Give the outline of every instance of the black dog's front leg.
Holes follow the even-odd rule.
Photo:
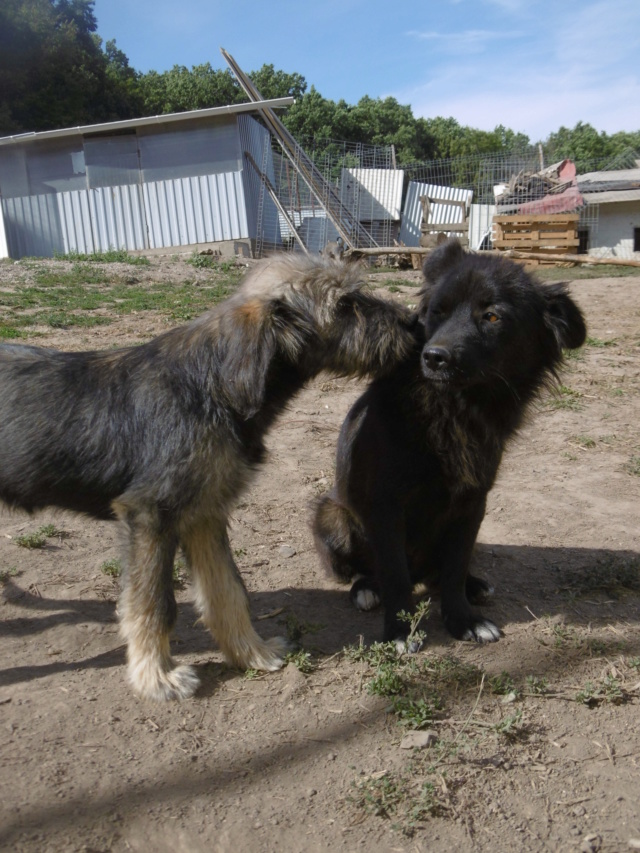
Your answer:
[[[406,540],[404,524],[400,516],[385,512],[378,513],[368,520],[369,540],[372,551],[371,557],[375,576],[384,608],[384,627],[383,638],[384,642],[393,641],[404,649],[410,628],[409,624],[397,615],[403,611],[409,613],[413,612],[412,584],[406,554]],[[420,643],[412,644],[408,651],[414,652],[419,650]]]
[[[441,599],[441,610],[444,623],[448,631],[457,639],[481,642],[496,642],[500,636],[500,630],[494,623],[472,609],[467,598],[468,574],[469,564],[479,528],[484,516],[485,500],[474,503],[467,514],[450,522],[442,532],[435,554],[436,564],[440,573]],[[473,578],[472,589],[478,584],[482,584],[479,579]]]

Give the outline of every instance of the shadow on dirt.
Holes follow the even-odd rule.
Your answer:
[[[614,620],[637,620],[637,597],[640,592],[640,554],[632,551],[518,546],[495,546],[484,544],[477,548],[474,571],[488,579],[495,589],[495,594],[482,609],[508,633],[499,646],[511,642],[509,635],[518,624],[560,617],[564,625],[607,626]],[[382,631],[381,610],[365,613],[357,611],[350,604],[346,587],[333,590],[291,587],[271,592],[251,592],[250,601],[257,630],[265,638],[284,634],[318,657],[336,654],[346,646],[380,641]],[[10,579],[3,588],[4,599],[25,613],[0,622],[0,635],[6,640],[27,637],[66,625],[107,624],[116,622],[116,604],[112,601],[101,601],[48,599],[23,590]],[[0,685],[15,684],[70,670],[122,666],[125,658],[124,648],[114,632],[112,649],[76,661],[60,660],[11,668],[0,672]],[[198,615],[189,601],[179,603],[179,616],[172,644],[174,654],[208,654],[215,648],[210,637],[197,620]],[[466,646],[450,638],[441,624],[437,591],[433,591],[433,609],[426,626],[428,637],[426,648],[444,652]],[[205,693],[214,692],[221,665],[199,664]]]

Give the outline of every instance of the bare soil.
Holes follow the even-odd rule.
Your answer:
[[[346,590],[322,573],[308,526],[314,497],[331,486],[335,444],[341,420],[364,386],[353,381],[319,378],[297,398],[269,436],[270,458],[232,517],[232,542],[262,635],[299,634],[313,669],[305,674],[292,663],[278,673],[250,677],[228,666],[196,618],[187,581],[178,593],[180,615],[172,647],[177,659],[196,665],[203,683],[195,699],[178,704],[155,705],[135,697],[125,681],[125,653],[117,628],[118,582],[101,569],[119,554],[117,526],[58,512],[33,517],[0,511],[0,770],[0,849],[16,851],[249,851],[253,853],[327,851],[617,851],[640,847],[640,558],[638,497],[640,493],[640,277],[576,279],[570,288],[588,319],[590,343],[566,365],[563,394],[542,401],[506,455],[479,537],[475,569],[497,589],[486,611],[505,633],[499,643],[485,646],[456,642],[444,632],[434,600],[412,690],[435,697],[430,746],[403,748],[408,729],[389,697],[370,692],[376,666],[343,649],[381,639],[382,614],[353,611]],[[165,317],[142,311],[93,329],[42,330],[28,342],[70,349],[106,347],[144,340],[166,327]],[[394,273],[390,298],[415,302],[417,272]],[[175,274],[176,258],[157,258],[136,276],[149,281]],[[57,529],[41,549],[19,547],[16,539],[50,523]],[[0,266],[0,288],[26,275],[20,264]]]

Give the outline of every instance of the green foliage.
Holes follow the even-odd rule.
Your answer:
[[[137,72],[113,39],[104,44],[98,34],[93,0],[4,0],[0,7],[0,134],[43,130],[139,116],[164,114],[244,102],[248,99],[229,69],[216,69],[208,62],[189,68],[180,64],[164,71]],[[249,74],[263,98],[293,96],[297,101],[282,117],[287,129],[304,145],[306,140],[339,140],[377,146],[394,146],[398,164],[523,151],[530,145],[529,137],[498,124],[492,132],[461,125],[454,117],[414,117],[411,107],[392,98],[363,97],[355,104],[327,99],[299,73],[279,70],[269,63]],[[552,162],[568,157],[575,159],[579,170],[589,170],[597,157],[613,162],[631,150],[640,150],[640,132],[599,133],[590,125],[579,121],[573,129],[562,127],[543,143],[545,161]],[[320,144],[327,150],[331,142]]]
[[[17,567],[13,566],[0,571],[0,585],[5,585],[11,578],[16,577],[19,573]]]
[[[515,684],[511,676],[505,670],[498,675],[494,676],[489,679],[489,686],[492,693],[499,695],[508,695],[516,692]]]
[[[309,674],[314,671],[315,665],[311,657],[311,654],[302,650],[298,650],[297,652],[289,653],[285,658],[286,663],[293,664],[298,670],[304,674]]]
[[[105,252],[96,252],[91,254],[87,254],[72,252],[66,254],[54,253],[54,258],[57,260],[81,262],[106,263],[125,263],[136,266],[149,266],[150,262],[148,258],[144,256],[132,256],[124,249],[111,249]]]
[[[137,74],[128,67],[127,57],[115,47],[115,42],[108,43],[107,52],[103,54],[100,38],[96,35],[97,23],[94,13],[94,0],[5,0],[0,6],[0,134],[52,129],[128,117],[139,112],[141,102],[136,99]]]
[[[566,575],[564,581],[569,589],[576,595],[584,595],[601,592],[612,598],[618,598],[625,593],[632,592],[640,592],[640,558],[627,558],[620,556],[612,556],[601,559],[597,559],[594,563],[586,565],[579,570]]]
[[[32,533],[19,536],[14,540],[18,546],[30,549],[42,549],[46,544],[48,539],[60,534],[60,533],[54,525],[50,524],[41,527],[36,531]]]
[[[100,569],[103,574],[115,579],[120,577],[122,573],[122,564],[120,559],[116,558],[112,558],[102,563]]]
[[[632,456],[628,461],[623,467],[626,472],[635,476],[640,476],[640,456]]]

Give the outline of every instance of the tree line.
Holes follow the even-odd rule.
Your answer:
[[[0,136],[240,103],[248,99],[229,70],[214,69],[209,62],[189,68],[177,65],[166,71],[137,72],[113,39],[104,43],[98,34],[93,0],[2,0],[0,7]],[[573,129],[563,127],[543,140],[535,140],[498,124],[492,132],[464,126],[451,117],[415,118],[410,107],[392,98],[363,97],[354,105],[325,98],[298,73],[287,73],[268,64],[249,74],[263,98],[294,97],[297,101],[282,117],[287,128],[303,145],[305,140],[338,140],[369,145],[394,146],[398,164],[452,158],[475,154],[508,154],[541,142],[546,163],[570,156],[580,162],[613,158],[630,148],[640,152],[640,131],[606,134],[581,121]]]

